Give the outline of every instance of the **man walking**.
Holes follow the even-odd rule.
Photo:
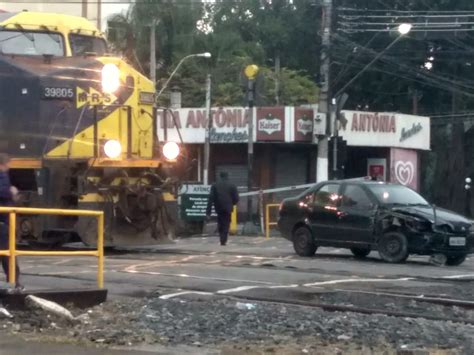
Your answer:
[[[17,197],[18,191],[15,187],[11,185],[8,172],[9,168],[8,166],[9,158],[7,154],[0,153],[0,206],[11,206]],[[9,250],[9,221],[8,214],[0,213],[0,250]],[[7,281],[10,282],[9,277],[9,257],[5,256],[1,256],[2,267],[6,275]],[[16,266],[16,273],[15,288],[22,288],[19,282],[19,275],[20,271],[17,261]]]
[[[220,238],[220,245],[226,245],[228,236],[231,219],[231,215],[234,205],[238,204],[239,198],[238,192],[236,186],[228,181],[228,172],[221,172],[219,181],[211,186],[210,194],[207,207],[207,216],[210,217],[213,204],[218,217],[218,230]]]

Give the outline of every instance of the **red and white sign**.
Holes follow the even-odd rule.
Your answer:
[[[211,108],[212,122],[212,127],[210,131],[210,139],[211,143],[244,143],[248,141],[248,132],[249,110],[241,107],[227,107],[223,108]],[[187,108],[174,110],[166,113],[167,131],[168,140],[172,141],[179,142],[178,128],[185,143],[205,143],[205,129],[207,125],[207,113],[205,109],[201,108]],[[158,137],[163,140],[165,123],[164,118],[164,113],[161,109],[158,113]]]
[[[384,147],[430,150],[430,117],[417,116],[391,113],[376,113],[357,111],[343,111],[348,123],[340,127],[339,133],[349,146]],[[324,115],[318,116],[317,107],[259,107],[253,109],[253,121],[254,125],[253,138],[255,142],[290,142],[312,143],[316,133],[321,134],[325,132],[325,125],[320,119],[325,119]],[[211,109],[212,121],[212,127],[210,131],[210,143],[248,143],[248,127],[250,112],[248,108],[238,107],[220,107]],[[176,142],[180,141],[177,128],[180,132],[184,143],[204,144],[208,116],[204,108],[182,108],[166,112],[167,139]],[[158,123],[157,134],[161,141],[164,137],[164,131],[165,123],[163,110],[158,110]]]
[[[392,148],[390,153],[391,157],[391,182],[398,183],[412,188],[413,189],[418,190],[418,153],[414,150]]]
[[[311,142],[312,138],[313,128],[313,116],[314,114],[312,109],[300,108],[295,108],[294,113],[295,111],[294,118],[294,125],[295,133],[294,140],[298,142]]]
[[[261,107],[256,110],[257,115],[256,119],[257,127],[257,141],[285,141],[285,107]]]
[[[379,181],[386,181],[386,159],[373,158],[369,158],[367,162],[367,175]]]

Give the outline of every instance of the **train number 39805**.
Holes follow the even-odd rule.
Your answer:
[[[43,95],[41,95],[45,98],[52,99],[73,99],[74,97],[74,89],[72,88],[60,87],[44,87],[43,90]]]

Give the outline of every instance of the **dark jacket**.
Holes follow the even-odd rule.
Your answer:
[[[0,206],[4,207],[7,206],[11,206],[13,203],[13,197],[10,190],[11,186],[11,185],[9,177],[8,172],[6,172],[0,171]],[[7,223],[8,223],[8,215],[3,213],[0,213],[0,222]]]
[[[217,214],[224,213],[231,213],[234,205],[238,204],[239,198],[238,192],[236,186],[224,178],[211,186],[210,194],[207,207],[207,215],[211,214],[212,205],[214,205]]]

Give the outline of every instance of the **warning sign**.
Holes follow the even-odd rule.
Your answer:
[[[203,221],[206,216],[206,212],[210,190],[210,185],[182,185],[180,191],[180,198],[181,216],[184,220],[189,221]],[[215,215],[213,210],[213,215]]]

